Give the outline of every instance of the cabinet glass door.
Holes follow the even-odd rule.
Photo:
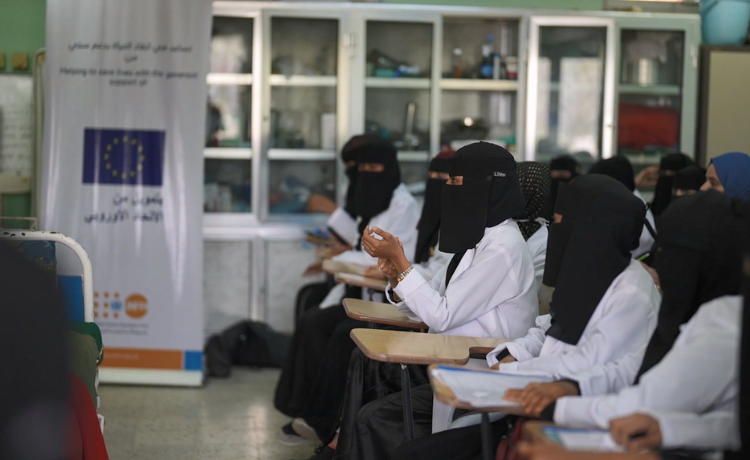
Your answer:
[[[245,17],[214,16],[210,49],[210,70],[207,78],[208,88],[205,141],[204,212],[209,213],[252,213],[251,196],[252,156],[251,128],[252,88],[253,79],[252,66],[254,19]]]
[[[446,17],[443,24],[443,44],[442,48],[440,137],[442,142],[449,143],[455,149],[475,141],[485,141],[498,143],[513,153],[517,153],[518,93],[519,19],[500,18]],[[524,156],[518,155],[517,160],[522,161]]]
[[[574,156],[585,170],[598,159],[611,157],[613,118],[614,81],[613,24],[610,20],[594,18],[531,18],[531,24],[527,126],[526,159],[547,162],[555,156],[566,154]]]
[[[270,20],[270,57],[269,68],[270,106],[268,132],[269,195],[268,210],[271,215],[304,213],[307,200],[312,193],[322,194],[335,201],[336,195],[336,158],[339,69],[340,20],[328,18],[272,16]]]
[[[404,17],[393,19],[386,17],[369,17],[364,22],[364,59],[363,66],[365,85],[364,110],[364,131],[391,140],[398,150],[403,180],[416,195],[423,191],[430,155],[439,149],[437,138],[437,119],[433,114],[438,88],[435,46],[436,21],[428,22],[415,16],[414,20]]]
[[[680,30],[650,30],[620,29],[620,73],[618,89],[618,114],[616,148],[618,153],[627,156],[636,168],[658,163],[664,154],[681,151],[681,119],[683,92],[683,72],[685,56],[685,32]]]

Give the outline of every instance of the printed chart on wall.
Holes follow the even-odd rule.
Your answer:
[[[212,2],[203,0],[121,0],[113,3],[96,0],[59,0],[48,3],[45,84],[45,126],[42,189],[42,229],[63,232],[79,241],[91,256],[94,272],[94,316],[103,333],[105,351],[100,376],[103,382],[198,385],[202,382],[202,149]]]

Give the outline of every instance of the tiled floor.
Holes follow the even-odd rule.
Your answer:
[[[213,379],[200,389],[119,386],[100,385],[101,406],[100,411],[106,418],[105,438],[110,460],[204,460],[241,459],[245,460],[276,459],[308,459],[315,446],[287,447],[277,441],[277,431],[289,419],[274,409],[272,399],[279,372],[275,370],[254,370],[234,368],[230,379]]]

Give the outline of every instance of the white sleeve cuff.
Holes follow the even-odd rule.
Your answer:
[[[497,355],[501,352],[507,348],[508,343],[504,343],[499,345],[489,353],[486,356],[486,360],[489,367],[491,367],[498,363]]]
[[[587,427],[591,427],[597,425],[590,414],[592,404],[595,398],[591,398],[571,396],[567,396],[557,399],[555,404],[554,419],[555,423],[561,425]],[[606,429],[609,427],[605,426],[600,428]]]
[[[419,272],[415,270],[411,270],[402,281],[399,282],[397,286],[393,290],[402,300],[406,300],[409,295],[421,286],[427,282],[424,278]]]

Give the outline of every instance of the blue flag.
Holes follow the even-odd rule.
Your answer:
[[[86,128],[84,134],[83,184],[95,184],[161,186],[162,182],[164,157],[165,137],[165,131],[137,130],[103,129]]]

